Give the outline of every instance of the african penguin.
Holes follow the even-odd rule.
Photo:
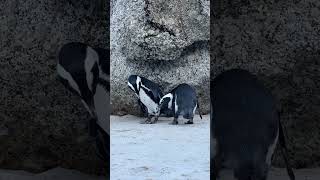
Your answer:
[[[145,118],[146,117],[148,116],[148,112],[147,108],[140,100],[139,98],[137,101],[140,108],[141,112]]]
[[[163,95],[162,91],[159,86],[155,83],[141,76],[135,75],[130,75],[128,79],[128,85],[130,89],[134,92],[138,99],[139,104],[141,102],[140,106],[142,110],[146,110],[147,112],[147,119],[143,122],[140,123],[156,123],[160,114],[159,106],[159,102],[161,98]],[[153,121],[151,120],[152,116],[154,116],[154,120]]]
[[[171,110],[173,114],[174,118],[173,122],[170,124],[178,124],[178,117],[182,115],[184,119],[188,119],[188,121],[184,124],[193,124],[193,120],[196,109],[197,108],[198,108],[200,117],[202,118],[199,108],[199,103],[198,105],[196,90],[195,92],[194,88],[187,84],[184,83],[179,85],[175,88],[169,93],[163,96],[160,101],[160,109],[165,108],[167,108]]]
[[[91,116],[91,120],[89,122],[89,134],[95,138],[99,153],[106,161],[109,151],[109,144],[110,138],[109,134],[110,130],[109,124],[110,112],[110,105],[109,101],[110,87],[109,50],[100,48],[95,48],[91,47],[86,44],[78,42],[72,42],[66,44],[60,49],[57,67],[58,79],[66,88],[74,94],[80,97],[80,99]]]
[[[219,176],[220,169],[223,167],[233,170],[234,177],[239,180],[266,180],[271,164],[271,159],[279,138],[280,145],[287,167],[287,171],[291,180],[296,179],[287,159],[287,150],[285,146],[284,137],[280,120],[273,97],[269,91],[259,82],[257,77],[245,70],[237,69],[232,69],[223,72],[216,77],[211,83],[211,124],[211,147],[213,151],[211,159],[211,166],[212,170],[211,179],[216,180]]]

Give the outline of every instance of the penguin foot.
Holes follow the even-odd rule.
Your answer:
[[[188,121],[186,122],[184,123],[186,124],[193,124],[193,121]]]
[[[147,119],[148,120],[144,120],[140,121],[140,124],[151,124],[151,121]]]
[[[153,124],[152,121],[146,121],[146,124]]]
[[[172,125],[178,125],[178,122],[177,121],[173,121],[168,124]]]
[[[156,119],[152,121],[151,120],[150,124],[154,124],[159,120],[157,119]]]

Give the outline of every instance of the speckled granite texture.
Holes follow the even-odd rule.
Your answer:
[[[256,1],[235,0],[230,4],[222,0],[216,3],[213,10],[217,16],[211,19],[211,78],[213,78],[219,73],[225,69],[236,67],[245,68],[258,76],[272,92],[277,99],[279,107],[281,111],[281,120],[285,127],[288,140],[287,144],[290,150],[290,155],[293,160],[294,167],[299,168],[312,167],[320,165],[320,67],[320,2],[316,0],[296,1],[292,0],[286,1],[264,1],[260,0]],[[275,156],[274,161],[275,165],[284,165],[280,156]]]
[[[60,47],[64,44],[71,41],[78,41],[101,47],[108,47],[109,41],[107,22],[108,12],[104,11],[96,13],[99,8],[95,8],[94,1],[84,0],[71,4],[76,1],[52,0],[36,0],[30,1],[12,0],[2,0],[0,4],[0,91],[0,168],[23,169],[35,172],[39,172],[58,165],[67,168],[73,168],[89,173],[101,174],[107,167],[97,158],[93,149],[88,140],[86,121],[89,116],[77,97],[70,94],[56,79],[56,67],[57,57]],[[103,7],[108,10],[107,6]]]

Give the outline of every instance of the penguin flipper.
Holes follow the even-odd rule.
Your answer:
[[[141,99],[138,99],[138,105],[140,106],[140,110],[144,117],[146,117],[148,113],[147,114],[147,109],[145,105],[139,100]]]

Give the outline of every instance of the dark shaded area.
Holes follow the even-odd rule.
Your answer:
[[[104,48],[109,48],[109,28],[108,24],[109,6],[106,0],[102,10],[100,5],[101,1],[93,1],[83,0],[79,1],[45,0],[24,1],[16,0],[5,0],[0,2],[0,37],[0,103],[0,168],[11,169],[22,169],[34,172],[40,172],[56,166],[74,169],[93,174],[105,174],[109,167],[96,156],[93,146],[89,139],[87,125],[89,116],[79,99],[66,90],[56,79],[56,65],[58,52],[62,45],[72,41],[77,41]]]
[[[320,72],[320,2],[315,0],[299,1],[265,1],[261,0],[255,1],[240,0],[232,1],[225,1],[221,0],[211,4],[217,6],[212,8],[216,16],[211,18],[211,79],[224,70],[236,67],[246,69],[258,76],[271,91],[276,98],[278,102],[279,109],[281,113],[281,120],[284,126],[290,157],[295,168],[303,168],[320,166]],[[278,149],[272,163],[277,166],[284,167],[283,160]]]

